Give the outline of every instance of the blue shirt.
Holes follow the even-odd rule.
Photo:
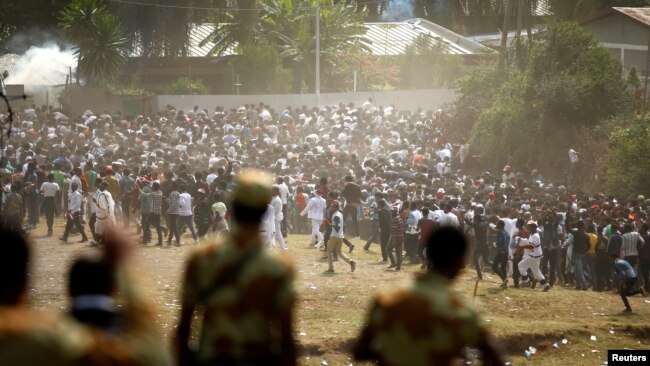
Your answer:
[[[626,261],[622,259],[617,258],[615,262],[615,266],[616,274],[619,280],[625,280],[637,278],[637,275],[633,267]]]
[[[509,241],[509,236],[506,230],[504,229],[500,229],[496,236],[496,246],[499,252],[504,253],[508,253],[509,245],[510,239]]]

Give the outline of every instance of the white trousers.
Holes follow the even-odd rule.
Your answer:
[[[282,237],[281,226],[282,220],[277,220],[275,221],[274,234],[274,238],[279,242],[281,250],[285,250],[287,249],[284,241],[283,235]]]
[[[323,241],[323,235],[320,231],[320,225],[322,224],[322,220],[314,219],[312,219],[312,230],[310,240],[315,240],[316,244]],[[315,241],[310,242],[313,243]]]
[[[533,275],[536,280],[541,281],[545,279],[540,269],[540,263],[542,257],[534,258],[525,254],[522,259],[519,263],[518,266],[521,276],[527,276],[527,270],[531,268]]]

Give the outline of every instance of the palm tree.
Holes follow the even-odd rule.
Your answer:
[[[78,64],[76,77],[78,83],[81,76],[85,76],[88,83],[104,83],[114,77],[118,73],[120,65],[125,62],[125,57],[121,52],[127,46],[128,42],[117,19],[108,12],[102,0],[73,0],[59,15],[59,29],[63,39],[74,44]]]
[[[256,31],[256,22],[258,17],[257,4],[256,0],[236,0],[235,6],[230,8],[224,7],[224,11],[220,11],[212,15],[212,20],[215,24],[215,29],[204,39],[199,44],[202,48],[207,44],[212,44],[209,54],[220,56],[232,51],[238,44],[245,44],[250,42],[254,38]]]
[[[363,23],[364,13],[357,11],[356,6],[330,0],[268,0],[257,3],[259,10],[255,12],[246,9],[255,9],[254,4],[240,12],[235,10],[220,14],[214,19],[222,22],[216,26],[214,31],[202,41],[201,45],[212,43],[211,55],[222,55],[238,45],[253,43],[268,44],[274,46],[286,64],[293,71],[294,91],[299,92],[304,82],[313,89],[315,52],[315,19],[316,1],[320,1],[321,59],[335,58],[351,47],[357,47],[363,43],[365,28]],[[250,22],[251,12],[260,17],[256,25]]]
[[[82,42],[77,50],[79,61],[79,70],[81,74],[87,77],[89,81],[98,81],[103,84],[112,79],[118,74],[120,67],[126,60],[122,52],[126,47],[128,43],[121,29],[116,17],[109,14],[103,14],[97,18],[95,33],[92,37]],[[84,50],[83,57],[81,57],[82,51],[80,50]]]

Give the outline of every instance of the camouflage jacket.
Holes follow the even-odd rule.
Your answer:
[[[464,347],[474,345],[484,339],[484,330],[475,311],[463,302],[460,296],[450,291],[450,281],[439,275],[431,273],[419,276],[410,288],[379,295],[373,301],[366,324],[356,349],[363,349],[361,358],[357,352],[357,358],[378,360],[380,365],[400,365],[417,366],[446,365],[461,354]]]
[[[293,285],[294,271],[292,266],[265,250],[260,243],[250,243],[243,249],[234,245],[228,235],[198,249],[189,259],[183,289],[183,304],[195,307],[202,307],[204,312],[199,343],[198,358],[205,361],[217,358],[254,359],[281,354],[281,341],[278,336],[277,321],[280,314],[292,309],[295,299],[295,294]]]
[[[6,366],[39,365],[73,365],[78,363],[86,353],[89,346],[89,334],[84,327],[57,315],[20,308],[0,307],[0,365]]]

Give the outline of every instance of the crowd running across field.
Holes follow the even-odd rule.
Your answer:
[[[290,266],[258,252],[253,242],[285,252],[288,234],[309,234],[305,245],[320,247],[328,261],[328,272],[335,272],[334,262],[341,258],[353,270],[377,270],[346,255],[356,248],[348,239],[363,236],[365,251],[378,244],[385,267],[398,271],[412,265],[427,269],[428,284],[443,292],[446,282],[456,276],[458,269],[439,258],[454,260],[464,255],[429,240],[434,237],[464,241],[444,230],[453,229],[471,239],[469,249],[478,281],[487,267],[502,279],[500,286],[549,290],[558,286],[597,291],[613,290],[619,292],[627,311],[631,311],[627,297],[650,290],[650,234],[647,223],[650,199],[583,192],[564,182],[547,181],[535,168],[506,166],[498,171],[475,170],[467,141],[448,141],[444,130],[445,111],[402,111],[368,101],[360,105],[342,104],[322,108],[292,107],[277,111],[262,103],[227,109],[180,111],[170,105],[156,115],[132,116],[87,111],[81,116],[69,117],[57,110],[32,107],[20,112],[3,152],[2,219],[7,229],[27,234],[44,220],[50,237],[54,235],[54,219],[67,220],[60,239],[65,244],[75,234],[91,246],[104,248],[105,258],[81,258],[77,274],[83,277],[86,271],[106,280],[101,291],[87,293],[94,284],[81,282],[71,293],[83,309],[90,304],[111,307],[111,296],[124,281],[110,281],[111,274],[120,273],[120,241],[111,236],[112,228],[135,226],[143,245],[152,244],[163,248],[203,242],[189,261],[183,289],[183,308],[176,351],[180,364],[258,364],[260,357],[270,357],[272,364],[290,364],[295,357],[291,332],[291,310],[295,297],[291,283],[293,276]],[[205,319],[199,353],[190,352],[187,343],[193,311],[198,307],[225,315]],[[216,288],[233,285],[254,261],[264,268],[247,273],[246,282],[239,285],[248,307],[237,307],[238,301],[213,294]],[[472,330],[464,341],[482,347],[487,357],[499,358],[487,334],[468,319],[453,319]],[[389,362],[390,357],[360,344],[356,357]],[[568,171],[579,171],[579,154],[571,148],[567,161]],[[267,315],[278,328],[256,333]],[[243,340],[267,344],[275,353],[263,352]],[[392,310],[375,308],[374,321]],[[109,317],[100,324],[107,329],[115,325]],[[371,339],[370,323],[361,339]],[[200,274],[213,272],[214,284]],[[411,360],[410,365],[428,364],[426,360]],[[0,336],[0,362],[5,358]],[[252,299],[269,299],[252,306]],[[265,175],[254,168],[271,173],[274,181]],[[451,361],[458,353],[445,354]],[[123,329],[117,339],[129,334]]]

